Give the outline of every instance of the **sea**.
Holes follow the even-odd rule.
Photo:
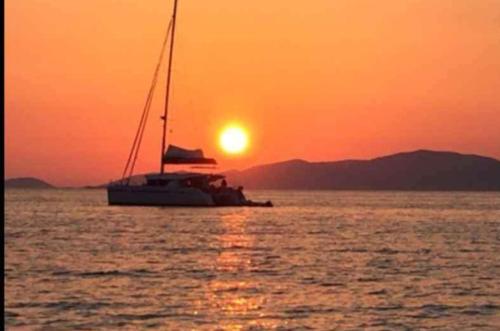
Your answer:
[[[88,189],[34,190],[12,189],[4,192],[5,204],[4,328],[11,330],[500,330],[500,193],[440,192],[250,191],[246,194],[253,200],[272,200],[275,208],[176,208],[107,206],[106,191]]]

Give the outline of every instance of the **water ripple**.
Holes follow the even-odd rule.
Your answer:
[[[500,193],[366,192],[250,192],[252,199],[271,198],[278,206],[272,209],[231,208],[217,209],[108,207],[104,190],[12,190],[5,193],[5,324],[7,329],[64,330],[137,330],[141,329],[176,330],[500,330],[500,288],[498,284],[500,265]]]

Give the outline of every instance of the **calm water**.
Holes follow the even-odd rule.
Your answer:
[[[8,329],[77,330],[119,329],[228,330],[500,330],[500,193],[302,192],[249,192],[250,199],[272,199],[278,207],[267,209],[231,208],[210,209],[125,207],[108,207],[103,190],[11,190],[6,192],[5,231],[5,322]]]

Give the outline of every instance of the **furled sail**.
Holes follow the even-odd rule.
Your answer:
[[[163,159],[163,164],[217,164],[216,160],[212,158],[205,158],[202,150],[200,149],[191,150],[172,145],[169,145]]]

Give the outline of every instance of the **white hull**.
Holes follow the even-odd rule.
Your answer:
[[[151,186],[146,185],[138,186],[113,185],[107,187],[109,205],[132,205],[155,206],[215,206],[212,196],[195,188],[187,188],[169,189],[165,187]]]

